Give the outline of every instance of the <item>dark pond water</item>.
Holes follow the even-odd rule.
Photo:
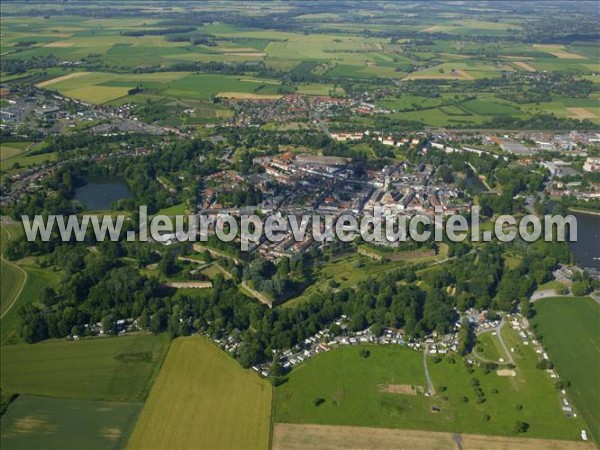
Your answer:
[[[133,194],[128,186],[122,178],[114,177],[98,178],[90,179],[86,185],[76,188],[75,195],[75,199],[79,200],[88,210],[104,210],[109,209],[112,202],[123,199],[132,198]]]
[[[583,267],[600,269],[600,215],[596,215],[575,213],[577,220],[577,242],[573,242],[569,244],[572,251],[579,266]]]

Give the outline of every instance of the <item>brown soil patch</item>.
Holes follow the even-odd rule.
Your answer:
[[[224,98],[243,99],[278,99],[282,97],[281,95],[262,95],[250,93],[232,92],[223,92],[218,94],[218,97]]]
[[[568,107],[570,108],[565,108],[571,113],[570,117],[578,119],[595,119],[597,115],[588,110],[584,108],[578,107]]]
[[[538,44],[534,44],[533,47],[537,48],[543,51],[553,55],[560,59],[588,59],[583,56],[565,51],[563,45],[554,45]]]
[[[72,42],[62,41],[55,41],[57,42],[52,42],[45,45],[44,46],[44,47],[51,48],[63,48],[72,47],[73,45],[73,43]]]
[[[171,282],[167,283],[167,286],[175,288],[200,288],[198,289],[207,288],[211,288],[212,286],[212,282],[208,281],[203,281],[205,282]]]
[[[398,384],[383,384],[378,386],[379,391],[387,393],[409,395],[416,395],[424,392],[424,388],[422,386],[418,386]]]
[[[475,80],[475,77],[466,72],[462,70],[456,70],[453,72],[443,73],[421,74],[410,74],[403,79],[406,80],[419,80],[423,79],[442,80],[454,80],[458,79],[467,80]]]
[[[34,416],[31,416],[15,420],[12,432],[23,433],[48,433],[52,432],[56,429],[56,425],[50,422]]]
[[[237,56],[256,57],[261,57],[266,56],[266,53],[258,52],[226,52],[225,55],[232,56]]]
[[[395,449],[420,450],[445,449],[454,450],[458,448],[451,433],[397,429],[392,429],[365,427],[319,425],[306,424],[275,424],[273,435],[273,450],[311,450],[316,449],[325,450],[368,449],[372,450]],[[467,450],[483,449],[496,450],[531,450],[535,449],[562,450],[591,450],[595,448],[593,444],[585,442],[519,438],[462,434],[462,449]]]
[[[91,72],[73,72],[73,73],[56,78],[49,80],[43,82],[36,85],[36,87],[44,87],[52,85],[57,83],[86,75],[90,73]]]
[[[504,369],[499,369],[501,370],[497,370],[497,375],[503,377],[514,377],[516,376],[516,372],[514,370]]]
[[[552,54],[560,59],[586,59],[584,56],[576,54],[563,51],[553,51],[548,53]]]
[[[530,72],[535,72],[536,70],[534,67],[529,64],[525,62],[519,61],[517,61],[513,63],[520,68]]]

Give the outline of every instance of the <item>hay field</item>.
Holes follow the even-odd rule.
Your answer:
[[[148,398],[127,447],[131,449],[265,449],[269,447],[271,400],[272,393],[271,385],[250,370],[244,370],[228,355],[211,342],[199,335],[175,340]]]
[[[454,450],[458,448],[465,450],[485,449],[492,450],[529,450],[534,449],[557,450],[591,450],[595,448],[593,444],[589,443],[568,441],[487,436],[466,434],[457,435],[449,433],[364,427],[338,426],[299,424],[274,424],[273,450],[311,450],[317,448],[321,450],[369,449],[374,450],[378,449],[419,450],[443,449]],[[457,440],[461,443],[461,447],[457,447]]]
[[[567,107],[566,109],[571,113],[571,117],[582,120],[585,119],[596,119],[598,114],[594,114],[591,110],[581,107]]]
[[[512,63],[520,68],[530,72],[535,72],[536,70],[533,66],[528,63],[521,61],[515,61],[517,62]]]

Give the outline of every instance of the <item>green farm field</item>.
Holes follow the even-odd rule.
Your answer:
[[[119,74],[104,72],[72,72],[72,73],[51,79],[38,84],[38,87],[55,90],[69,97],[92,103],[100,104],[110,102],[127,95],[128,90],[140,86],[144,89],[144,95],[160,95],[172,98],[188,100],[208,100],[219,95],[227,97],[245,96],[272,96],[277,94],[278,85],[258,82],[248,77],[224,76],[216,74],[193,74],[189,72],[163,72],[143,74]]]
[[[568,394],[572,396],[576,407],[584,417],[596,442],[600,442],[600,307],[592,298],[580,298],[558,297],[539,300],[535,304],[536,315],[534,322],[551,359],[555,363],[556,369],[560,377],[570,381],[572,385],[568,390]]]
[[[528,356],[517,363],[516,377],[504,377],[492,372],[486,374],[478,367],[470,374],[460,360],[452,363],[445,359],[438,363],[429,358],[428,366],[437,394],[431,398],[419,393],[415,394],[391,392],[394,386],[426,386],[422,353],[398,347],[368,346],[352,346],[338,349],[317,356],[295,369],[289,376],[289,381],[277,388],[275,419],[276,423],[303,423],[416,429],[510,436],[515,435],[514,424],[516,420],[522,420],[531,426],[523,437],[540,437],[565,440],[577,440],[583,423],[580,419],[566,419],[561,411],[558,397],[551,380],[545,372],[535,368],[536,354],[529,348],[522,350]],[[485,403],[477,404],[471,379],[477,379],[485,395]],[[359,355],[359,348],[367,348],[371,353],[367,359]],[[324,399],[320,406],[315,406],[314,399]],[[440,412],[432,412],[432,406],[440,407]],[[523,405],[521,410],[516,409],[517,404]]]
[[[135,336],[103,338],[75,341],[51,341],[35,344],[26,344],[6,345],[1,347],[2,356],[1,377],[2,389],[9,392],[57,397],[115,401],[138,401],[143,400],[168,348],[168,339],[163,335],[137,335]]]
[[[127,447],[133,449],[182,448],[226,449],[230,448],[265,449],[269,448],[270,421],[272,388],[270,384],[251,371],[242,369],[232,358],[212,343],[199,335],[175,340],[145,404]]]
[[[25,395],[18,398],[10,407],[8,411],[2,418],[0,444],[3,449],[28,450],[35,448],[71,450],[110,450],[123,448],[131,432],[142,405],[138,403],[121,403],[53,398]]]

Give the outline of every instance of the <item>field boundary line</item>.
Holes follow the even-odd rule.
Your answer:
[[[28,279],[28,274],[23,268],[18,265],[11,262],[4,258],[4,254],[0,254],[0,259],[8,265],[14,266],[16,268],[21,271],[24,276],[23,282],[20,287],[12,302],[0,316],[0,319],[4,318],[4,317],[13,307],[20,297]],[[6,227],[2,227],[6,232],[8,236],[8,240],[10,241],[11,237],[10,231]]]

